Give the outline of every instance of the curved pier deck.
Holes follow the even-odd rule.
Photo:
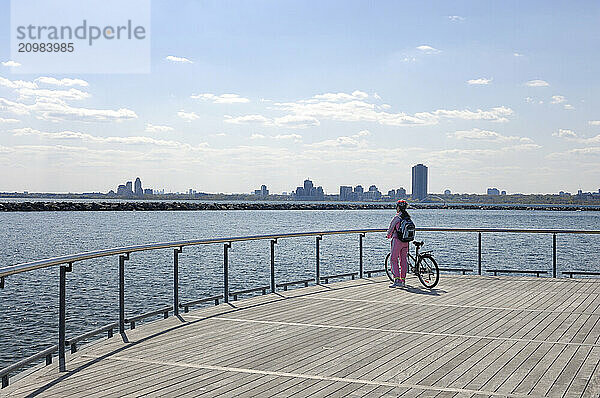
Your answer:
[[[409,277],[407,289],[389,289],[385,278],[361,279],[292,290],[201,309],[179,316],[142,325],[135,329],[89,346],[67,357],[67,372],[61,374],[54,365],[39,369],[15,381],[0,393],[9,397],[28,396],[85,397],[106,396],[232,396],[305,397],[311,396],[493,397],[560,397],[598,397],[600,393],[600,281],[524,277],[460,276],[443,275],[437,288],[431,291],[420,288],[417,279]]]

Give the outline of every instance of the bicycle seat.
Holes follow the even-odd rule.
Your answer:
[[[423,241],[419,242],[417,241],[413,241],[413,243],[416,247],[420,247],[425,244],[424,243]]]

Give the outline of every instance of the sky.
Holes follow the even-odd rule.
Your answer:
[[[22,74],[10,59],[10,1],[0,1],[0,191],[61,192],[105,192],[139,176],[145,188],[185,191],[248,193],[266,183],[272,193],[290,192],[308,177],[328,193],[339,193],[339,185],[375,185],[382,191],[402,187],[411,190],[411,167],[419,162],[429,166],[429,192],[484,193],[491,186],[512,193],[550,193],[600,190],[600,51],[600,3],[596,1],[423,1],[151,1],[151,72],[143,74]]]

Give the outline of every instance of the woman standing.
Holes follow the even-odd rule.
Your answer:
[[[396,209],[397,213],[392,220],[387,232],[387,238],[391,239],[391,263],[392,273],[394,276],[394,282],[389,286],[390,288],[401,287],[405,287],[405,279],[407,272],[407,258],[409,247],[409,241],[403,241],[402,237],[405,232],[402,227],[409,223],[412,225],[414,235],[414,225],[410,219],[410,217],[406,210],[408,203],[402,199],[396,202]],[[412,241],[414,236],[410,236]]]

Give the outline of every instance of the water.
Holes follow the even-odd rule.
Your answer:
[[[304,211],[63,212],[0,213],[0,266],[92,250],[145,243],[201,238],[344,229],[386,228],[394,212],[389,210]],[[58,267],[8,277],[5,289],[0,291],[0,368],[43,349],[57,342]],[[67,338],[118,320],[118,257],[75,262],[72,273],[67,273]],[[589,229],[600,229],[600,212],[495,211],[427,209],[410,211],[417,226]],[[172,248],[150,252],[134,253],[126,264],[126,315],[131,316],[156,309],[172,302]],[[552,235],[522,234],[483,234],[483,268],[552,269]],[[180,301],[185,301],[222,293],[222,245],[185,247],[180,257]],[[269,284],[270,249],[268,241],[234,243],[230,253],[230,287],[232,291]],[[417,238],[425,240],[425,250],[433,250],[440,266],[477,269],[477,233],[418,233]],[[276,246],[276,283],[314,277],[315,237],[281,239]],[[558,235],[558,269],[600,270],[600,256],[597,252],[600,236],[584,235]],[[321,243],[321,275],[358,271],[358,235],[342,236],[325,236]],[[390,245],[382,234],[368,234],[364,240],[364,269],[380,269]]]

